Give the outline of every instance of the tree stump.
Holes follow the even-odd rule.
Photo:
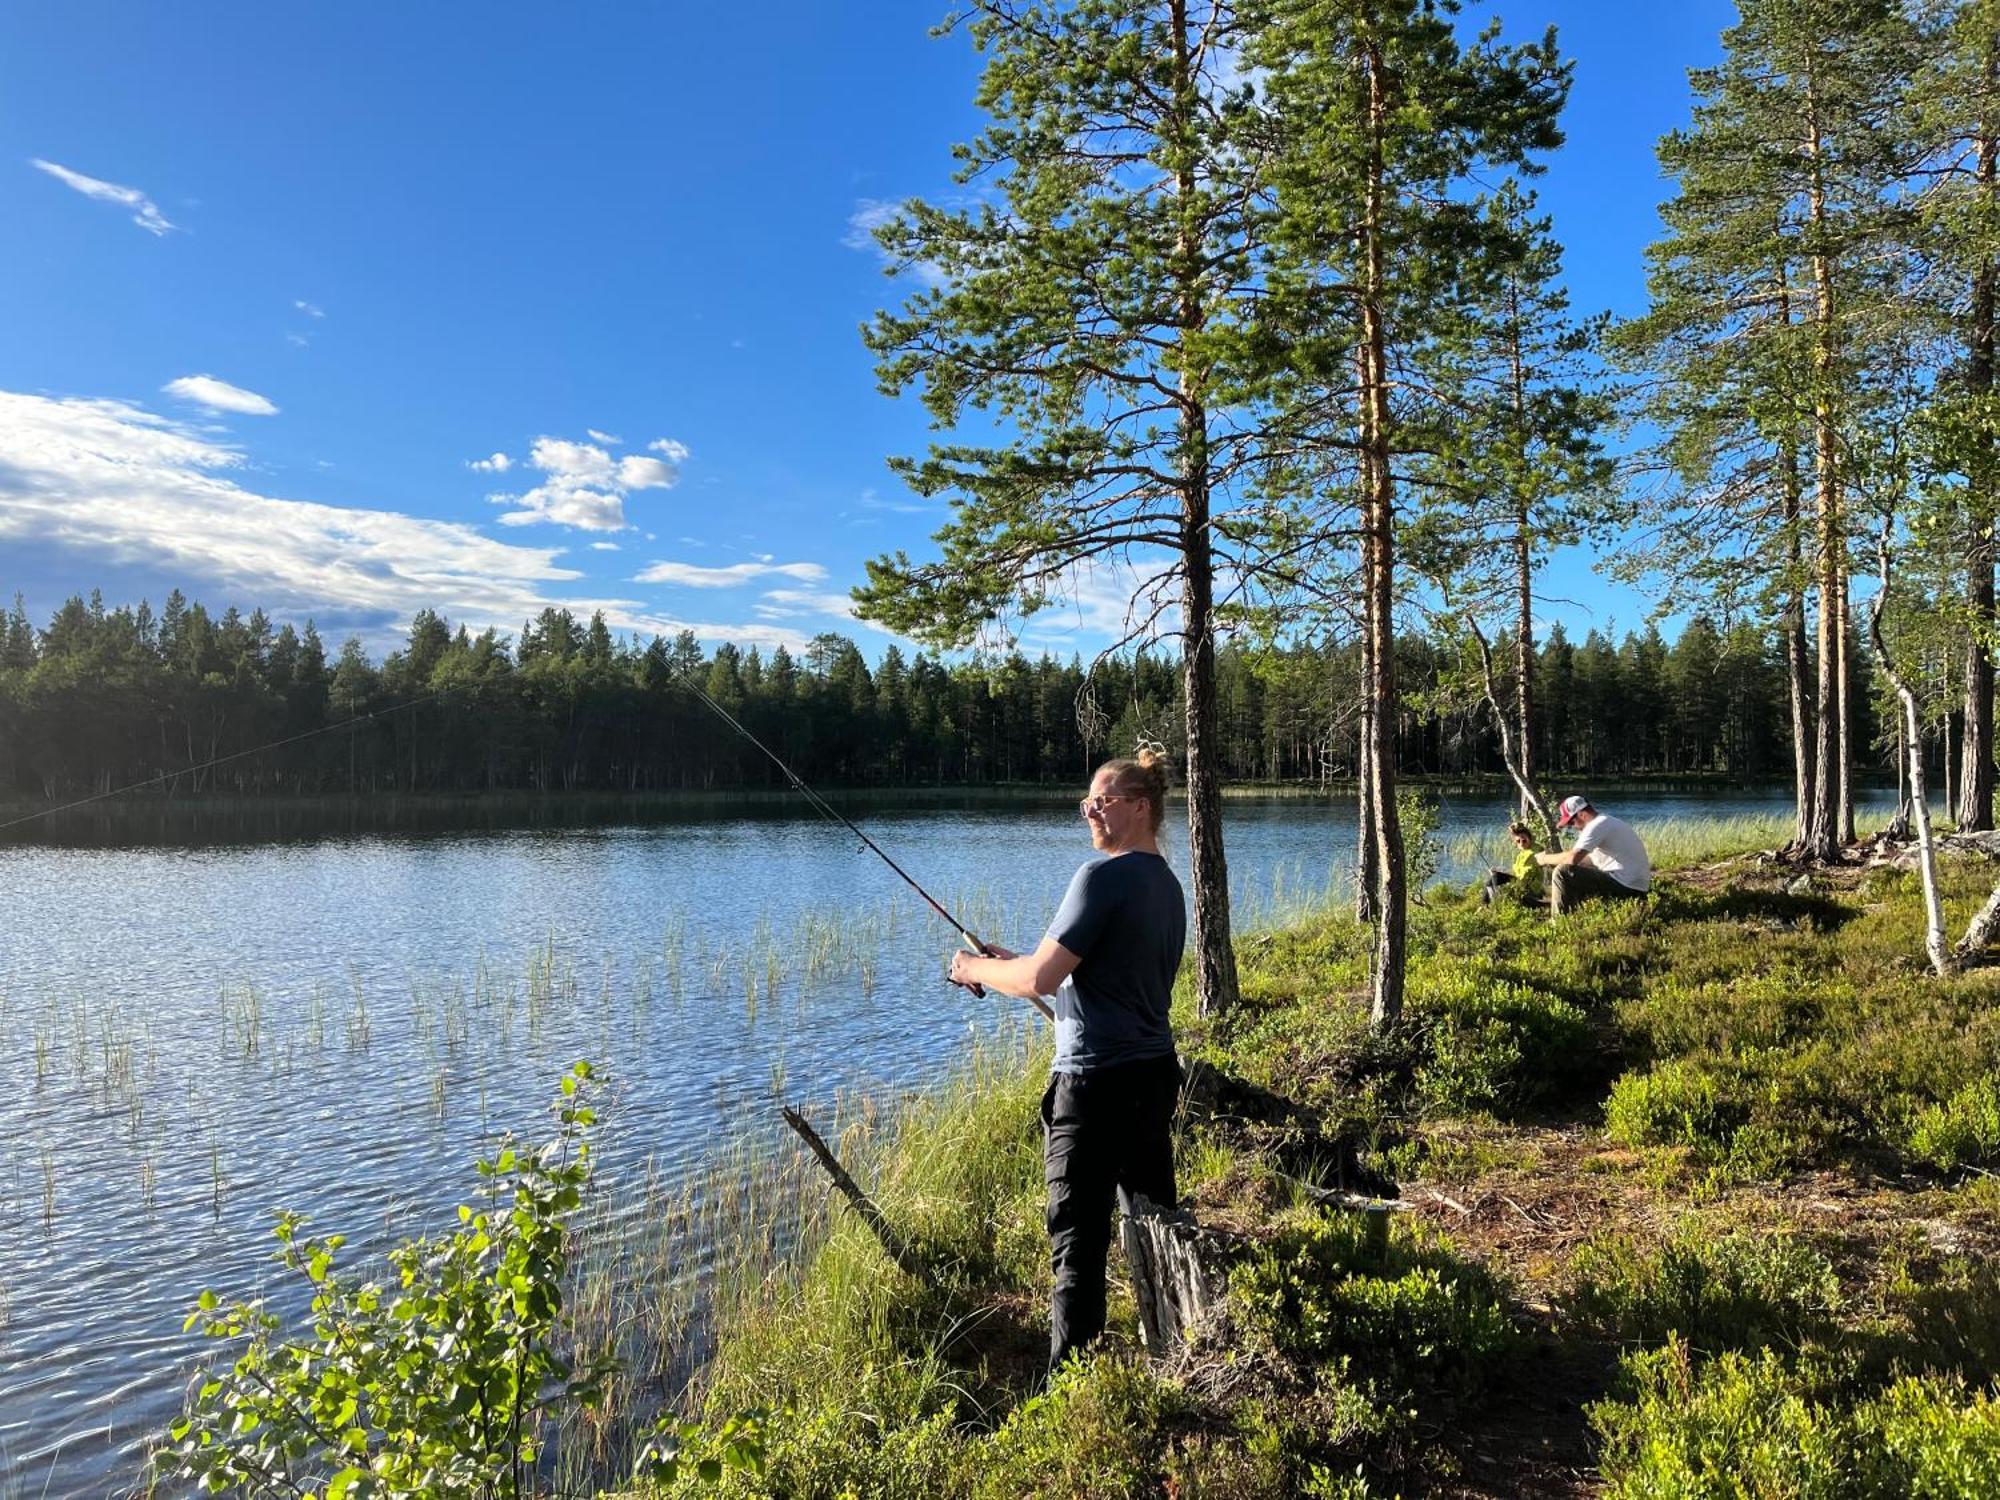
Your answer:
[[[1219,1262],[1220,1239],[1211,1232],[1203,1230],[1185,1210],[1165,1210],[1142,1196],[1132,1197],[1120,1224],[1120,1240],[1130,1268],[1145,1348],[1153,1358],[1166,1358],[1189,1345],[1219,1312],[1226,1290],[1226,1277]]]

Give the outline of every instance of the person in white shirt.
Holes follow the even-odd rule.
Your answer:
[[[1537,863],[1550,867],[1550,897],[1552,913],[1560,915],[1591,899],[1628,900],[1645,898],[1651,886],[1650,858],[1637,832],[1621,819],[1598,812],[1583,796],[1571,795],[1559,805],[1558,829],[1576,827],[1578,831],[1573,847],[1559,854],[1538,853]]]

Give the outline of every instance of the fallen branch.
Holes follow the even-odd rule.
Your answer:
[[[834,1183],[875,1236],[892,1261],[905,1272],[931,1287],[938,1286],[935,1274],[858,1185],[823,1140],[801,1114],[785,1106],[781,1112],[786,1122],[802,1139],[831,1177]]]

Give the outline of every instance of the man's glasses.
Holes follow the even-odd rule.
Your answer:
[[[1136,799],[1129,796],[1114,794],[1101,794],[1080,799],[1079,806],[1080,814],[1087,817],[1096,812],[1101,812],[1105,806],[1111,803]]]

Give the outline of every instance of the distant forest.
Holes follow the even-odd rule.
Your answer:
[[[274,624],[262,610],[211,612],[175,591],[159,612],[72,597],[39,629],[17,601],[0,626],[0,785],[17,797],[57,798],[97,792],[164,775],[173,794],[627,791],[760,788],[779,784],[772,767],[676,681],[687,674],[817,785],[1076,783],[1096,760],[1128,750],[1141,733],[1175,746],[1184,738],[1178,660],[1146,651],[1097,663],[1009,654],[970,663],[888,648],[872,669],[853,641],[824,633],[801,654],[721,646],[707,654],[692,637],[618,640],[603,621],[549,608],[511,639],[490,629],[476,636],[428,609],[417,614],[404,646],[377,663],[351,638],[331,656],[313,625]],[[1578,643],[1554,626],[1535,649],[1536,766],[1553,778],[1707,773],[1738,780],[1783,779],[1791,768],[1786,677],[1774,635],[1747,626],[1725,631],[1698,617],[1670,645],[1654,628],[1614,641],[1594,630]],[[1259,651],[1226,643],[1216,662],[1224,776],[1237,781],[1311,781],[1355,774],[1359,650],[1350,646]],[[1407,686],[1396,739],[1403,773],[1469,775],[1503,771],[1492,723],[1460,650],[1409,636],[1398,641],[1399,679]],[[297,741],[200,771],[207,763],[295,736]],[[1858,720],[1873,738],[1874,705],[1857,700]]]

